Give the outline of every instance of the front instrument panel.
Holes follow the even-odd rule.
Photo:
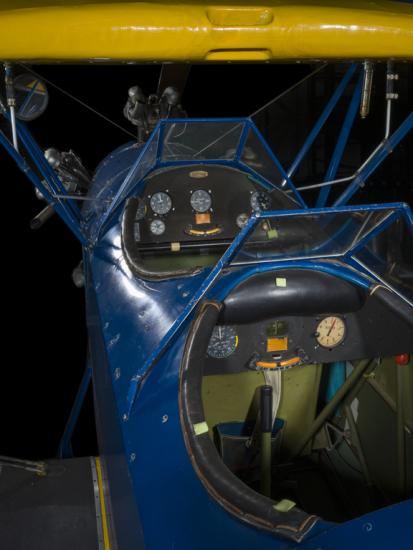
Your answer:
[[[134,245],[142,255],[155,251],[174,253],[201,247],[206,254],[215,247],[224,248],[229,245],[240,230],[247,222],[250,215],[255,212],[267,210],[283,210],[297,207],[296,203],[282,192],[276,189],[266,190],[248,174],[227,166],[219,165],[204,165],[200,164],[163,169],[154,173],[147,178],[145,187],[137,202],[133,225]],[[264,222],[257,228],[257,237],[266,240],[270,229]]]

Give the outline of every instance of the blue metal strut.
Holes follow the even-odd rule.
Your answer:
[[[90,361],[88,361],[84,372],[67,422],[58,448],[58,458],[70,458],[73,456],[73,452],[71,442],[74,430],[88,389],[92,378],[92,369]]]

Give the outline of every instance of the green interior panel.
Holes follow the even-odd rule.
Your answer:
[[[258,407],[258,399],[256,395],[256,389],[265,383],[263,372],[248,371],[236,374],[212,375],[203,377],[202,393],[205,415],[211,434],[214,426],[222,422],[251,420],[256,418]]]
[[[394,358],[387,358],[382,360],[381,364],[376,368],[374,376],[375,379],[392,400],[396,403],[397,380],[396,376],[397,370]],[[411,424],[413,423],[413,360],[407,365],[403,366],[403,399],[405,419]]]
[[[316,410],[322,369],[322,365],[317,365],[307,365],[300,367],[290,369],[284,372],[282,376],[282,389],[280,405],[278,413],[279,417],[285,420],[286,424],[283,436],[283,448],[290,449],[300,442],[305,432],[309,429],[316,415]]]
[[[204,377],[202,391],[205,415],[211,434],[214,426],[222,422],[251,420],[257,418],[258,402],[257,388],[266,383],[262,372],[247,371],[239,374],[213,375]],[[297,444],[302,435],[309,427],[315,417],[321,373],[321,365],[307,365],[286,370],[282,374],[282,391],[280,405],[277,416],[285,421],[285,425],[283,437],[283,447],[288,449]]]

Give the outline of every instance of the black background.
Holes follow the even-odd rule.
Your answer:
[[[83,290],[76,288],[71,279],[72,271],[81,259],[81,247],[62,221],[55,217],[37,232],[29,229],[29,220],[44,206],[35,197],[31,184],[17,168],[5,152],[1,150],[2,222],[2,356],[0,392],[0,454],[37,459],[55,456],[60,438],[84,369],[86,353],[86,328]],[[190,116],[247,116],[310,72],[310,67],[303,65],[269,66],[193,66],[183,97],[183,104]],[[40,119],[30,123],[30,129],[43,149],[52,146],[66,151],[73,148],[92,172],[110,151],[131,138],[49,86],[50,98],[48,110]],[[131,66],[34,67],[39,73],[134,133],[134,127],[123,118],[122,111],[129,86],[139,84],[148,95],[157,89],[160,66]],[[97,453],[91,392],[89,392],[73,441],[75,454],[86,455]],[[410,199],[412,181],[408,176],[406,186],[396,188],[381,181],[380,188],[366,192],[361,203],[378,196],[379,200]]]

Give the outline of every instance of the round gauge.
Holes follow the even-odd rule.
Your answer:
[[[208,355],[214,358],[221,359],[229,357],[236,349],[238,344],[238,337],[235,328],[231,326],[215,326],[212,333],[207,350]]]
[[[211,196],[207,191],[199,189],[193,192],[190,199],[190,203],[193,209],[197,212],[202,213],[206,212],[210,209],[212,202]]]
[[[162,235],[165,231],[166,227],[164,222],[160,219],[156,219],[151,221],[150,226],[150,230],[152,234],[158,236]]]
[[[139,200],[139,204],[135,215],[135,221],[139,221],[143,219],[145,217],[146,213],[146,207],[145,203],[141,200]]]
[[[246,225],[249,219],[249,218],[248,214],[244,213],[242,213],[237,216],[236,221],[237,226],[241,229]]]
[[[330,316],[321,320],[318,325],[316,331],[316,338],[318,343],[322,346],[327,348],[331,348],[336,346],[340,344],[344,339],[346,331],[345,323],[343,319],[339,317],[334,316]]]
[[[252,193],[250,200],[250,203],[253,210],[257,212],[265,210],[269,210],[271,206],[271,199],[268,193],[259,191]]]
[[[151,196],[150,205],[152,209],[156,214],[161,215],[167,214],[170,210],[172,206],[172,201],[170,197],[167,193],[163,192],[158,192]]]

